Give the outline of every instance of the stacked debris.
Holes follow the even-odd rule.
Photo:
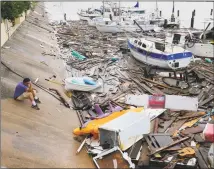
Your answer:
[[[80,21],[73,21],[68,24],[55,25],[56,34],[61,52],[67,64],[66,69],[68,73],[68,77],[90,77],[101,86],[91,92],[76,91],[72,91],[72,101],[73,107],[77,112],[81,126],[73,132],[79,135],[87,135],[78,152],[80,151],[83,145],[87,145],[89,153],[93,155],[93,159],[96,165],[102,168],[111,167],[128,167],[161,165],[167,168],[172,168],[176,166],[208,168],[209,164],[206,158],[206,147],[210,147],[210,143],[207,143],[201,135],[207,123],[213,116],[214,99],[213,90],[214,69],[212,61],[197,59],[188,66],[186,70],[177,70],[177,71],[162,69],[146,65],[135,60],[130,53],[127,47],[127,37],[135,35],[125,33],[115,34],[103,34],[97,31],[96,28],[89,27],[86,22]],[[126,140],[120,133],[112,131],[119,131],[127,126],[124,125],[120,127],[121,119],[125,120],[124,123],[128,124],[135,120],[135,114],[137,119],[142,119],[143,126],[138,133],[134,132],[139,123],[137,121],[133,123],[134,135],[126,135],[134,138],[139,133],[142,137],[131,141],[129,139],[129,145],[125,148],[121,148],[120,140],[115,139],[109,139],[105,134],[113,136],[115,134]],[[148,104],[148,98],[157,98],[153,103],[154,108]],[[141,116],[138,117],[133,111],[141,111]],[[147,115],[153,129],[149,130]],[[193,99],[195,104],[189,104],[188,99]],[[146,110],[140,110],[133,108],[141,106]],[[103,155],[105,160],[99,160]],[[112,127],[116,124],[118,124],[117,128]],[[101,119],[102,123],[96,124]],[[179,102],[182,100],[188,104]],[[147,131],[141,129],[146,127]],[[128,116],[130,112],[133,116]],[[106,156],[111,153],[111,157]],[[150,106],[149,110],[145,107]],[[147,116],[143,115],[146,111]]]

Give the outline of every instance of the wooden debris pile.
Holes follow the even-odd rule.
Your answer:
[[[59,47],[67,64],[66,68],[68,76],[77,77],[87,76],[92,78],[102,84],[100,88],[91,92],[72,91],[73,108],[77,110],[77,113],[82,125],[86,124],[91,118],[98,117],[94,108],[94,104],[99,104],[102,110],[106,113],[109,103],[119,106],[125,110],[131,107],[125,103],[125,96],[129,94],[133,94],[137,95],[141,94],[178,95],[184,96],[197,97],[199,102],[199,110],[202,112],[168,111],[154,119],[151,123],[152,129],[150,134],[139,141],[128,150],[129,157],[139,166],[152,166],[158,165],[167,168],[173,168],[177,166],[189,167],[208,168],[209,164],[206,159],[207,153],[207,147],[210,147],[210,143],[208,143],[202,138],[202,133],[207,122],[214,115],[209,113],[214,106],[214,70],[213,63],[206,63],[203,59],[195,61],[188,66],[186,70],[180,70],[176,71],[157,68],[146,65],[135,60],[132,56],[127,47],[127,34],[122,33],[118,34],[102,34],[95,29],[97,28],[89,27],[86,22],[80,21],[73,21],[66,25],[56,26]],[[70,55],[73,49],[86,57],[86,60],[79,60]]]

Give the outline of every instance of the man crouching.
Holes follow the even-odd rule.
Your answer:
[[[22,100],[28,99],[32,102],[32,106],[31,107],[37,110],[40,110],[37,104],[37,103],[41,103],[39,99],[36,95],[36,91],[37,91],[36,89],[32,88],[32,84],[30,79],[28,78],[24,78],[23,82],[18,83],[15,90],[14,95],[14,99],[17,100],[21,101]]]

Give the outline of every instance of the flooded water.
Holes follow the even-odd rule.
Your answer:
[[[177,16],[177,10],[181,11],[180,12],[181,27],[189,28],[190,27],[190,23],[192,12],[195,8],[196,11],[194,28],[203,29],[205,25],[204,24],[203,22],[205,18],[212,18],[214,17],[210,15],[212,9],[214,5],[214,2],[175,2],[175,13]],[[64,19],[64,15],[62,14],[66,13],[67,17],[67,20],[78,20],[79,18],[76,12],[80,9],[86,9],[90,7],[100,8],[101,4],[102,6],[102,1],[98,2],[45,2],[45,6],[47,11],[49,15],[50,20],[62,20]],[[172,2],[158,2],[158,8],[162,11],[162,15],[164,18],[168,18],[171,16],[173,4]],[[141,8],[142,8],[146,9],[147,13],[150,13],[154,11],[156,4],[155,2],[139,2],[140,9]],[[124,7],[132,7],[137,3],[133,2],[121,2],[121,6]]]

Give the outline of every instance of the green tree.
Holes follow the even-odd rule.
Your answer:
[[[1,1],[1,15],[3,19],[7,19],[12,21],[16,20],[14,19],[20,17],[23,12],[29,10],[31,6],[31,2],[29,1]]]

